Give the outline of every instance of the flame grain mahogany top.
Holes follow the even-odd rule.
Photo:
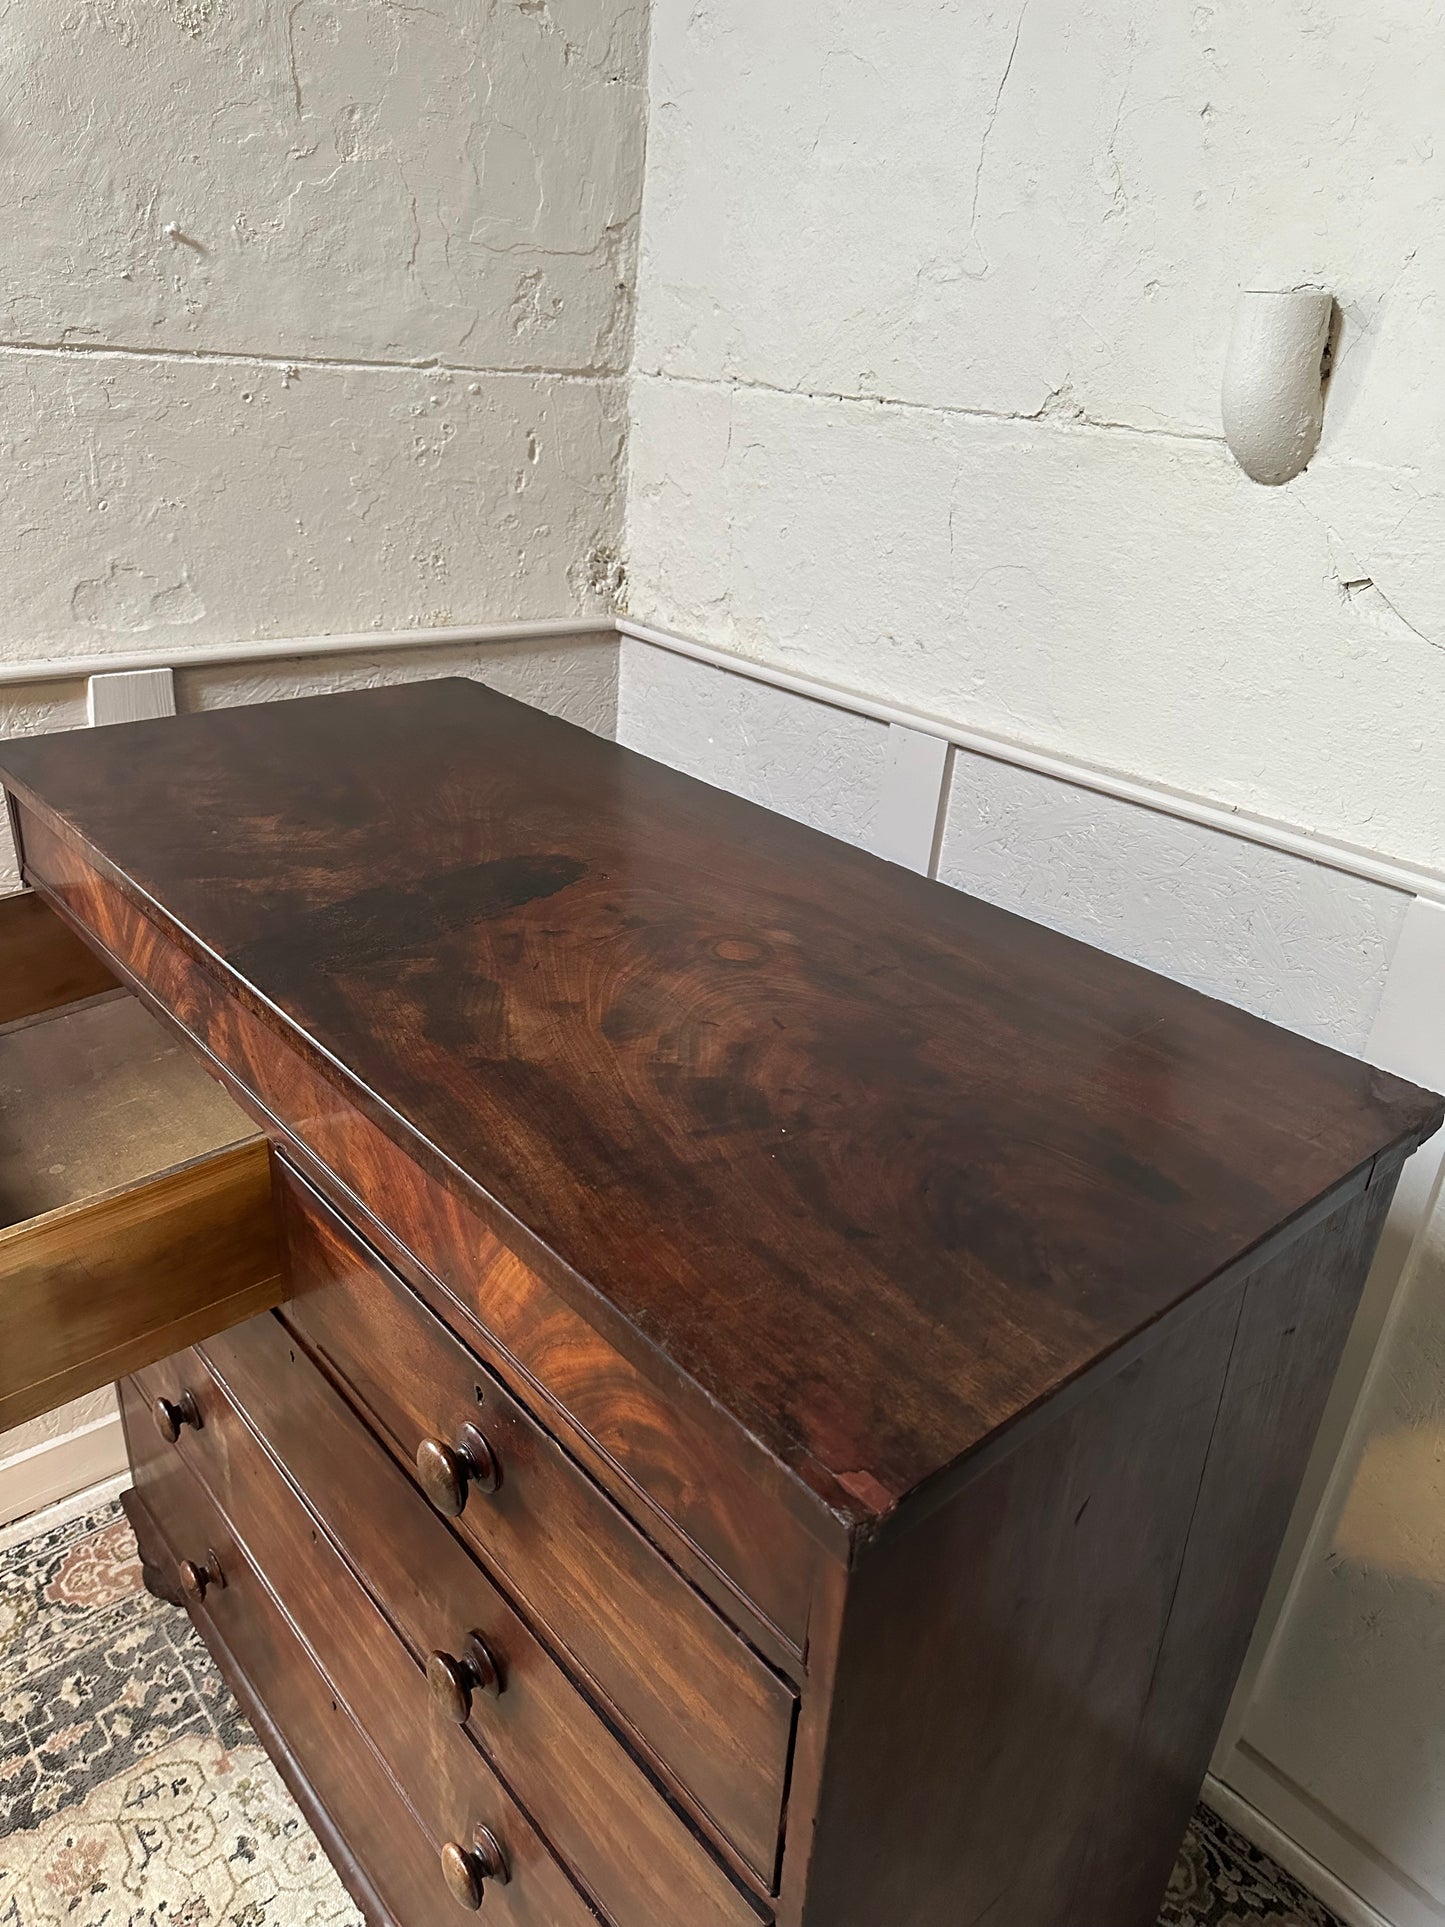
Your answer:
[[[78,833],[98,867],[192,950],[219,959],[238,993],[317,1056],[346,1094],[579,1301],[665,1354],[835,1509],[863,1526],[1131,1338],[1375,1158],[1437,1128],[1441,1103],[1401,1081],[1001,910],[876,859],[466,681],[437,681],[13,741],[0,749],[0,776],[19,798]]]

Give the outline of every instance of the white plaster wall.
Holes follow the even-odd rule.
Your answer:
[[[394,368],[281,367],[212,361],[0,351],[0,382],[9,381],[0,473],[0,539],[11,562],[0,578],[0,659],[33,660],[174,645],[178,661],[193,642],[567,615],[602,604],[598,567],[617,541],[616,476],[623,432],[620,386],[612,381]]]
[[[1431,866],[1445,862],[1445,818],[1430,725],[1445,701],[1445,409],[1436,367],[1445,284],[1445,156],[1434,130],[1445,67],[1437,0],[1288,0],[1265,9],[1235,0],[1164,10],[1130,0],[1016,0],[980,7],[907,0],[883,9],[837,0],[805,8],[656,0],[629,511],[630,606],[641,619],[948,717],[1032,741]],[[1299,483],[1265,491],[1236,471],[1219,439],[1217,390],[1237,288],[1310,280],[1336,291],[1345,321],[1320,455]]]
[[[646,7],[643,0],[439,0],[428,6],[362,0],[11,0],[0,20],[0,66],[7,133],[6,272],[0,326],[7,341],[392,363],[433,359],[470,367],[615,372],[629,355],[631,259],[640,186]]]
[[[13,0],[0,11],[0,102],[6,153],[0,345],[0,662],[89,660],[154,646],[182,667],[192,647],[255,638],[557,618],[610,607],[621,539],[621,478],[644,131],[646,8],[641,0],[434,0],[424,8],[379,0]],[[182,708],[439,673],[470,673],[609,732],[616,712],[612,647],[517,645],[180,674]],[[0,1494],[22,1491],[26,1451],[66,1444],[109,1409],[105,1395],[0,1439]],[[5,692],[2,732],[83,725],[84,683],[71,677]],[[16,884],[9,842],[0,854],[0,889]]]
[[[24,658],[243,637],[559,616],[607,604],[621,521],[618,493],[642,161],[645,8],[633,0],[443,0],[430,8],[355,0],[94,0],[63,7],[13,0],[0,19],[8,189],[0,230],[7,268],[0,300],[0,541],[10,562],[0,580],[0,656]]]

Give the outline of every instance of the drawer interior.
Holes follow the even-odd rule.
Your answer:
[[[0,1027],[0,1431],[34,1417],[281,1300],[282,1281],[267,1142],[192,1054],[96,963],[86,966],[77,941],[39,899],[0,901],[0,1011],[14,1013]]]
[[[55,1010],[0,1031],[0,1230],[99,1197],[259,1136],[250,1121],[188,1051],[133,997],[118,989],[97,1000]]]

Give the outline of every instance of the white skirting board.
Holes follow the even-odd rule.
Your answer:
[[[0,1555],[6,1554],[16,1546],[85,1514],[114,1503],[130,1485],[129,1472],[111,1475],[97,1484],[80,1488],[75,1492],[0,1527]]]
[[[1206,1780],[1203,1799],[1224,1821],[1269,1856],[1327,1906],[1348,1927],[1415,1927],[1414,1917],[1398,1911],[1391,1916],[1384,1916],[1265,1814],[1230,1787],[1212,1776]],[[1430,1927],[1438,1917],[1430,1916]]]
[[[0,1528],[116,1478],[126,1470],[126,1458],[118,1410],[69,1433],[39,1443],[0,1464]]]

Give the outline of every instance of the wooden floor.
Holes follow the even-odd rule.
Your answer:
[[[0,1839],[0,1919],[22,1927],[143,1927],[158,1918],[197,1927],[362,1927],[358,1915],[182,1614],[145,1594],[128,1528],[115,1505],[0,1534]],[[1339,1927],[1334,1918],[1216,1817],[1201,1809],[1180,1861],[1160,1927],[1248,1927],[1260,1921],[1291,1927]]]

